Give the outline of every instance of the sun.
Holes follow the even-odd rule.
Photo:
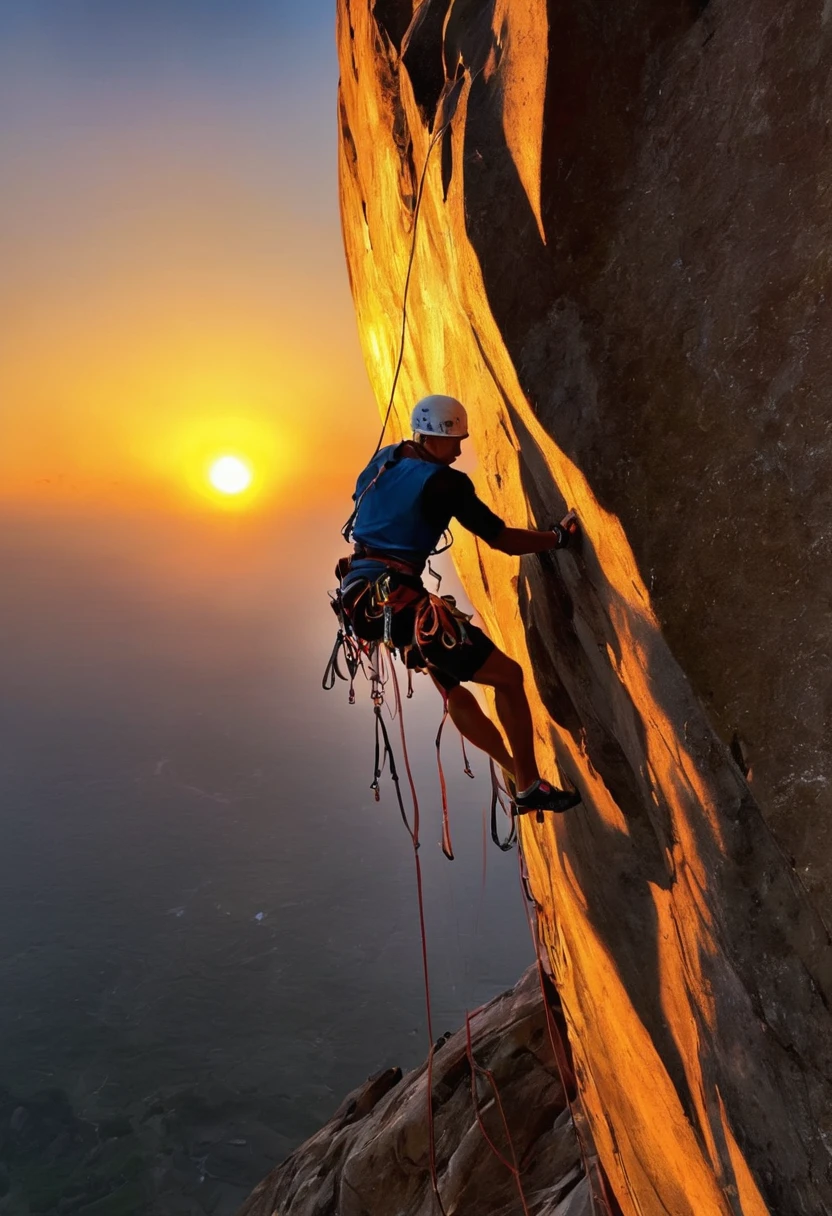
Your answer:
[[[226,455],[215,460],[211,465],[209,471],[209,479],[212,486],[221,493],[231,496],[241,494],[250,487],[252,480],[252,471],[245,461],[236,456]]]

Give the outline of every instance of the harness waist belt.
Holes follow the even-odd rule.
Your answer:
[[[353,556],[357,559],[367,559],[381,562],[388,568],[398,572],[408,574],[416,578],[420,578],[422,566],[383,552],[371,549],[356,543]]]

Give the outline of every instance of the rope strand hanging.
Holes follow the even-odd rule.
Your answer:
[[[454,81],[447,81],[439,100],[437,112],[441,120],[430,141],[420,177],[414,211],[410,248],[403,291],[399,345],[390,394],[378,440],[374,449],[371,461],[381,448],[395,399],[395,395],[404,359],[408,315],[407,306],[414,263],[421,210],[429,163],[434,149],[450,126],[457,108],[465,76],[460,74]],[[352,513],[341,530],[345,540],[350,540],[351,530],[360,504],[356,503]]]
[[[398,358],[395,368],[390,395],[381,430],[373,455],[380,450],[394,402],[396,390],[404,358],[407,322],[407,303],[415,255],[418,226],[427,172],[432,152],[450,126],[457,108],[465,76],[460,75],[453,81],[447,81],[439,100],[437,111],[440,121],[431,139],[421,173],[414,212],[412,238],[403,292],[402,319]]]

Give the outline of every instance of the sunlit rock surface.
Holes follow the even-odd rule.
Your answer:
[[[584,807],[558,823],[523,822],[523,844],[545,941],[566,1011],[585,1109],[616,1197],[627,1216],[831,1212],[832,959],[828,934],[806,897],[805,882],[824,914],[832,909],[829,847],[830,527],[830,188],[832,164],[828,131],[832,4],[675,0],[423,0],[339,0],[341,196],[346,250],[365,358],[382,410],[393,380],[420,177],[428,161],[410,287],[407,345],[389,434],[402,435],[412,401],[430,390],[458,394],[469,406],[481,494],[511,523],[544,526],[575,506],[586,530],[582,553],[517,562],[459,535],[455,555],[468,592],[495,638],[524,664],[542,751],[585,791]]]
[[[400,1070],[388,1069],[351,1094],[326,1126],[264,1180],[238,1214],[246,1216],[436,1216],[437,1208],[427,1168],[428,1144],[426,1069],[422,1068],[401,1079]],[[489,1080],[481,1075],[476,1080],[477,1102],[483,1126],[496,1151],[519,1165],[524,1202],[535,1216],[591,1216],[590,1195],[572,1120],[555,1063],[537,973],[533,967],[513,991],[491,1002],[472,1022],[472,1055],[477,1065],[492,1072],[512,1138],[508,1140]],[[452,1037],[434,1054],[432,1088],[435,1115],[435,1160],[441,1202],[448,1216],[513,1216],[523,1208],[515,1179],[489,1146],[477,1121],[471,1089],[472,1080],[464,1028]]]

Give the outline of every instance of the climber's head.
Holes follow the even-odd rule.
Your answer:
[[[417,403],[412,412],[411,423],[414,436],[435,458],[448,466],[460,456],[462,440],[468,437],[468,426],[466,410],[456,398],[435,394],[424,398]]]

